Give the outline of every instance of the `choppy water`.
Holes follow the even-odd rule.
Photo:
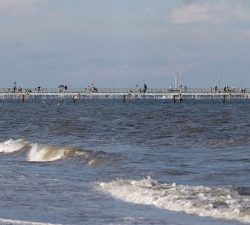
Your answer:
[[[49,102],[0,102],[0,224],[152,224],[187,225],[229,225],[250,224],[250,101],[224,103],[218,102],[188,102],[176,103],[164,101],[139,100],[124,104],[120,101],[98,100],[90,100],[77,103],[53,101]]]

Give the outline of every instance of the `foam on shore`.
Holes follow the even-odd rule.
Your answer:
[[[152,205],[159,208],[172,211],[178,211],[201,216],[217,218],[228,220],[235,220],[246,223],[250,223],[250,197],[240,195],[237,190],[221,187],[190,186],[171,184],[160,184],[156,181],[149,178],[137,181],[132,180],[118,180],[106,183],[99,183],[98,185],[101,190],[109,194],[113,197],[128,202],[138,204]]]

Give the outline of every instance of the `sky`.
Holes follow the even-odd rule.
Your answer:
[[[13,87],[14,80],[20,87],[56,87],[61,84],[76,88],[83,88],[93,83],[97,87],[123,88],[128,87],[143,86],[143,82],[153,88],[168,88],[174,85],[174,78],[177,72],[182,79],[183,84],[190,88],[222,86],[243,87],[250,87],[250,0],[103,0],[0,0],[0,87]]]

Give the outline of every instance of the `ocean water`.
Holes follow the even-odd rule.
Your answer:
[[[120,100],[84,100],[79,103],[57,100],[33,102],[0,101],[0,224],[123,224],[212,225],[231,225],[250,224],[250,101],[235,101],[223,103],[219,101],[184,101],[180,103],[158,100],[137,100],[125,103]]]

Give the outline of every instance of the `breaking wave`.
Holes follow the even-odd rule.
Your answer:
[[[61,159],[65,159],[70,157],[75,156],[78,151],[77,149],[69,148],[63,148],[55,147],[47,145],[36,144],[32,144],[31,148],[27,156],[28,161],[38,162],[42,162],[55,161]]]
[[[219,218],[229,220],[235,220],[246,223],[250,223],[250,197],[241,195],[236,189],[230,188],[197,186],[188,186],[172,184],[161,184],[150,178],[138,181],[122,180],[118,180],[107,183],[99,183],[98,187],[103,191],[110,194],[113,197],[128,202],[138,204],[153,205],[156,207],[172,211],[181,211],[189,214],[193,214],[201,216]]]
[[[27,160],[33,162],[49,162],[66,159],[74,159],[79,161],[83,161],[88,164],[92,166],[97,166],[109,163],[115,161],[120,160],[120,157],[114,154],[108,153],[101,151],[95,151],[85,150],[80,148],[68,147],[62,147],[46,145],[46,144],[31,143],[23,139],[14,140],[10,139],[0,143],[0,153],[14,153],[22,151],[27,152]]]

